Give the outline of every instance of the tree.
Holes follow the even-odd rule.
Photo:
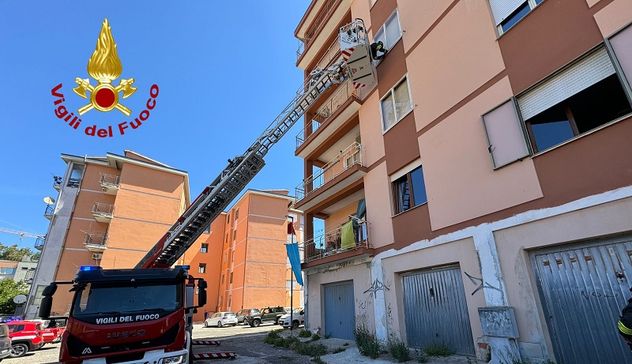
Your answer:
[[[26,256],[30,256],[34,254],[29,248],[20,248],[15,244],[10,246],[0,243],[0,259],[7,260],[16,261],[20,261]]]
[[[13,301],[13,298],[20,294],[28,295],[28,286],[23,282],[15,282],[10,279],[4,279],[0,281],[0,314],[14,314],[17,306]]]

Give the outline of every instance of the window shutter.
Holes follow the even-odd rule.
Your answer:
[[[529,155],[529,150],[524,136],[524,132],[517,114],[513,100],[510,100],[484,115],[483,120],[488,139],[489,145],[488,149],[492,157],[494,168],[498,168],[525,157]]]
[[[528,0],[490,0],[490,4],[496,25],[498,25],[519,7]]]
[[[618,33],[609,40],[611,44],[617,59],[630,86],[632,86],[632,25]]]
[[[527,120],[543,111],[572,96],[615,73],[615,70],[605,48],[600,48],[567,68],[561,71],[518,98],[518,103],[524,120]]]

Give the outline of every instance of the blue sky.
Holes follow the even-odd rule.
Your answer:
[[[45,233],[49,222],[43,217],[44,205],[42,198],[57,193],[52,188],[52,176],[62,174],[66,165],[60,160],[60,153],[98,155],[131,149],[190,173],[192,199],[217,175],[228,159],[242,153],[291,99],[302,82],[302,72],[295,67],[297,42],[292,33],[308,4],[309,0],[181,1],[0,1],[0,85],[0,167],[0,227]],[[81,130],[74,130],[55,117],[51,89],[61,81],[68,109],[75,110],[87,102],[71,92],[75,77],[87,78],[86,62],[94,50],[102,21],[108,17],[123,67],[122,78],[135,78],[136,93],[123,102],[133,110],[132,117],[139,114],[154,82],[160,86],[158,105],[147,122],[138,129],[112,139],[101,139],[86,136]],[[302,126],[297,126],[267,155],[267,165],[249,186],[253,188],[288,188],[292,194],[302,177],[302,161],[294,156],[295,136]],[[117,112],[101,113],[93,110],[82,116],[82,126],[93,124],[105,125],[132,120]],[[33,240],[0,233],[0,242],[32,247]]]

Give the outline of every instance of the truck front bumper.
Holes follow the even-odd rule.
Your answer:
[[[188,350],[185,349],[180,351],[166,352],[162,350],[147,351],[144,355],[142,359],[117,363],[120,364],[184,364],[188,363]],[[92,358],[94,359],[84,360],[81,364],[106,364],[106,358]]]

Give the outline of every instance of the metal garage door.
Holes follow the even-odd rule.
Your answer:
[[[632,354],[617,333],[616,323],[622,308],[627,304],[627,300],[631,295],[630,290],[632,275],[632,238],[604,241],[570,247],[566,249],[549,250],[533,253],[532,258],[538,280],[538,287],[558,363],[562,364],[625,363],[632,363]]]
[[[335,338],[350,339],[354,339],[355,317],[353,283],[353,281],[339,283],[329,284],[324,286],[324,308],[325,334]]]
[[[457,266],[443,268],[411,273],[403,276],[404,301],[406,333],[409,346],[421,348],[430,345],[446,345],[458,354],[475,355],[470,324],[460,270]]]

